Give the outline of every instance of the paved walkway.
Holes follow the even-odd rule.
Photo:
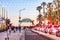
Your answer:
[[[56,40],[60,40],[60,37],[57,37],[53,35],[47,34],[34,30],[33,30],[35,32],[32,32],[31,30],[23,30],[20,32],[18,31],[14,33],[13,32],[10,34],[9,35],[9,40],[52,40],[52,38]],[[1,32],[0,35],[0,40],[5,40],[5,39],[7,36],[7,32]],[[36,32],[38,32],[36,33],[33,33]],[[38,35],[37,33],[39,33]],[[43,35],[45,36],[42,36]],[[49,39],[49,37],[50,37],[50,38]]]
[[[9,36],[9,40],[20,40],[22,33],[17,31],[18,32],[13,33],[12,31],[12,33],[8,35]],[[0,35],[0,40],[5,40],[5,38],[7,38],[7,32],[1,32]]]

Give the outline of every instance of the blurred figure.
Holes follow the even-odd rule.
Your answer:
[[[9,35],[11,32],[12,22],[9,26]]]
[[[14,34],[16,31],[16,27],[14,27]]]
[[[26,28],[27,27],[23,27],[24,31]]]
[[[11,28],[9,28],[9,34],[11,34]]]
[[[21,26],[19,26],[19,32],[21,32]]]

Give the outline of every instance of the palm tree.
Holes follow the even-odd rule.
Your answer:
[[[41,13],[39,16],[38,14],[38,18],[42,18],[42,17]]]
[[[42,7],[40,6],[38,6],[37,9],[39,12],[39,14],[37,19],[39,22],[39,24],[42,22],[40,21],[42,17],[41,12],[40,14]]]
[[[39,15],[42,8],[41,6],[38,6],[37,9],[39,11]]]
[[[46,3],[44,2],[43,1],[41,5],[43,6],[43,14],[45,14],[45,7]]]
[[[48,6],[51,6],[52,3],[48,3]]]
[[[42,15],[40,13],[37,17],[37,22],[38,20],[40,25],[42,21]]]

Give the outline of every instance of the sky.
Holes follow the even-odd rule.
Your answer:
[[[52,2],[53,0],[0,0],[0,8],[4,7],[8,14],[8,18],[10,18],[13,24],[13,25],[18,25],[19,10],[22,10],[21,12],[21,14],[20,13],[21,17],[23,19],[23,18],[29,18],[33,20],[36,20],[37,16],[39,14],[38,11],[36,9],[37,6],[40,6],[42,2],[45,2],[48,3],[48,2]],[[23,8],[24,10],[22,10]],[[25,9],[24,8],[25,8]]]

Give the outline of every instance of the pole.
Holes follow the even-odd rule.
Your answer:
[[[24,8],[20,10],[19,11],[19,20],[21,20],[21,12],[26,9]],[[23,29],[21,27],[21,24],[19,24],[19,28]]]
[[[19,9],[19,21],[21,20],[21,11]],[[21,26],[19,22],[19,31],[20,33],[21,30]]]

